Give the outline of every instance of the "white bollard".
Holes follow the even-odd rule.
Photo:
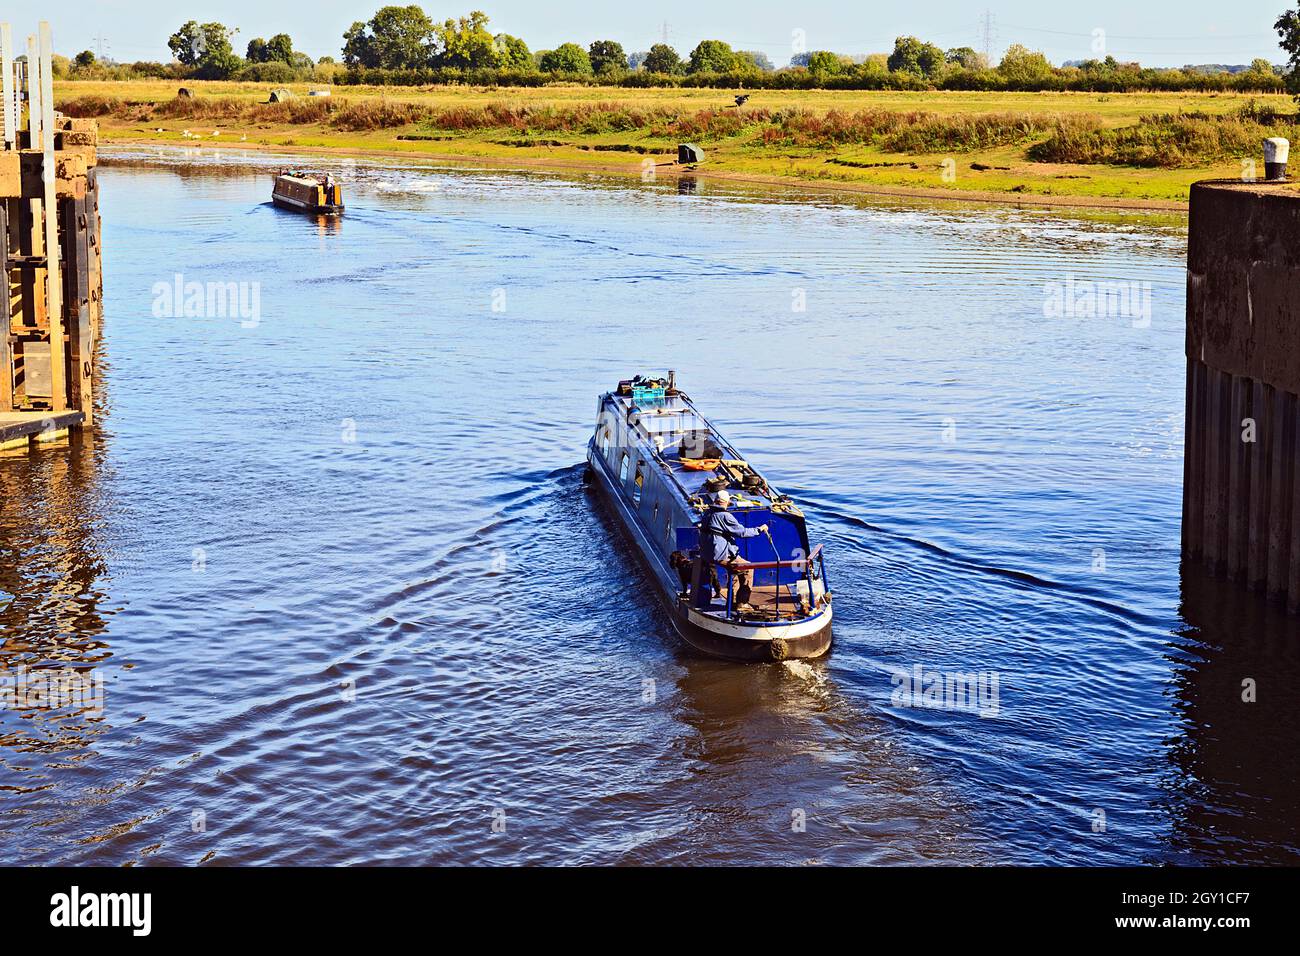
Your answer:
[[[1286,180],[1286,176],[1289,148],[1289,139],[1278,137],[1264,139],[1265,171],[1265,178],[1270,181]]]

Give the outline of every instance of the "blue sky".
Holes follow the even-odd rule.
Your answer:
[[[983,49],[981,18],[986,9],[992,14],[994,56],[1014,41],[1044,51],[1053,62],[1092,56],[1093,30],[1105,30],[1105,53],[1159,67],[1206,62],[1245,63],[1256,57],[1282,62],[1272,23],[1289,4],[1283,0],[1096,0],[1087,4],[1044,4],[1041,0],[884,2],[808,0],[797,3],[762,0],[660,0],[654,3],[596,3],[577,0],[503,0],[420,4],[432,18],[441,19],[481,8],[491,17],[493,31],[519,35],[536,51],[567,41],[618,40],[629,51],[645,49],[668,31],[668,41],[684,54],[703,38],[725,39],[738,48],[764,50],[778,66],[789,60],[793,30],[804,30],[809,48],[852,54],[887,51],[896,35],[913,34],[946,47],[965,45]],[[99,47],[116,60],[168,60],[167,38],[185,19],[216,20],[239,29],[234,46],[241,53],[249,38],[287,31],[297,47],[315,57],[327,54],[338,57],[342,33],[354,20],[366,20],[382,3],[377,0],[312,0],[306,4],[254,0],[55,0],[48,5],[6,4],[0,18],[12,22],[18,36],[33,32],[39,15],[51,19],[57,50],[66,54]]]

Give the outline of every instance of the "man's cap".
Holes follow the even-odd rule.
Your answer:
[[[730,502],[731,497],[727,489],[724,488],[718,491],[715,496],[715,500],[719,502]]]

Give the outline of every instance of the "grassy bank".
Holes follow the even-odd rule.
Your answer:
[[[294,100],[268,104],[266,85],[213,82],[190,83],[194,99],[177,98],[174,82],[132,82],[65,82],[56,87],[56,102],[73,113],[98,116],[104,143],[202,141],[267,147],[395,152],[513,163],[641,171],[647,163],[669,163],[678,141],[697,142],[708,154],[702,173],[759,179],[790,179],[855,188],[879,188],[959,197],[966,193],[1020,199],[1094,200],[1101,204],[1184,201],[1191,182],[1207,177],[1240,175],[1242,158],[1258,157],[1263,135],[1294,135],[1294,108],[1287,97],[1226,94],[1135,94],[806,91],[758,91],[740,108],[729,91],[698,89],[600,89],[560,86],[531,89],[469,88],[335,88],[330,98],[306,97],[307,87],[294,88]]]

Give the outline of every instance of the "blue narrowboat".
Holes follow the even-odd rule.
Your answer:
[[[595,432],[588,445],[587,479],[601,494],[641,560],[679,635],[693,648],[713,656],[746,661],[774,661],[817,657],[829,651],[832,640],[832,606],[821,546],[811,548],[804,515],[789,497],[778,492],[726,440],[677,385],[671,371],[665,379],[628,379],[598,399]],[[715,534],[706,530],[707,549],[701,550],[701,523],[721,507],[745,530],[727,539],[738,553],[718,562],[710,552]]]

